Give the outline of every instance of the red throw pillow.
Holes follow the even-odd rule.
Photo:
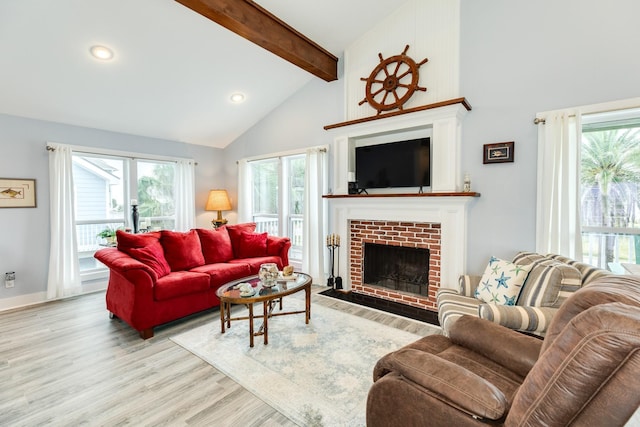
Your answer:
[[[124,251],[130,255],[130,256],[150,267],[156,274],[158,278],[164,277],[170,273],[171,269],[165,258],[162,245],[157,241],[143,248],[129,248]]]
[[[231,225],[225,225],[230,237],[235,257],[236,258],[240,258],[239,253],[239,244],[242,233],[251,233],[255,232],[256,226],[256,222],[252,223],[246,223]]]
[[[199,229],[196,230],[199,236],[203,254],[206,264],[211,264],[225,262],[233,259],[234,255],[230,237],[226,227],[221,227],[215,230]]]
[[[267,255],[272,256],[280,256],[285,246],[290,239],[288,237],[268,236],[267,241]]]
[[[268,233],[248,233],[246,232],[241,234],[239,241],[238,250],[236,257],[237,259],[259,257],[267,256],[267,237]]]
[[[160,242],[164,250],[165,257],[172,271],[181,271],[190,269],[204,264],[205,262],[201,247],[201,242],[195,229],[188,232],[178,232],[163,230],[161,236]]]
[[[159,241],[161,235],[160,232],[154,232],[138,234],[134,234],[126,232],[121,230],[116,230],[117,244],[117,248],[126,252],[126,249],[133,248],[142,248],[150,245],[154,243]]]

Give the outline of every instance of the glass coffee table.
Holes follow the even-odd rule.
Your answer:
[[[254,347],[254,337],[262,335],[264,339],[264,344],[268,345],[268,321],[270,317],[305,313],[305,324],[309,324],[311,299],[311,277],[307,274],[297,272],[293,278],[279,281],[272,287],[264,287],[257,275],[246,277],[226,284],[219,288],[216,293],[220,301],[221,332],[225,334],[225,328],[231,328],[231,321],[240,320],[249,320],[249,335],[250,347]],[[303,290],[305,291],[305,310],[282,312],[282,298]],[[248,316],[236,317],[231,317],[231,304],[245,304],[249,311]],[[243,283],[250,283],[254,294],[243,296],[238,286]],[[254,315],[254,304],[262,301],[263,307],[262,315]],[[262,318],[263,322],[258,331],[254,333],[254,318]],[[279,312],[273,313],[275,305],[279,306]]]

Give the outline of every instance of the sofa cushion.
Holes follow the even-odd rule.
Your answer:
[[[429,392],[443,396],[446,402],[451,402],[457,407],[461,407],[464,411],[481,418],[498,419],[504,415],[510,403],[504,395],[494,384],[462,366],[432,354],[412,348],[403,348],[391,354],[393,368],[404,377],[418,384]],[[473,400],[469,396],[474,396]]]
[[[491,257],[483,275],[477,288],[475,297],[483,301],[489,303],[505,305],[515,305],[523,285],[531,268],[530,266],[520,265],[494,257]]]
[[[443,329],[443,334],[447,335],[450,328],[460,317],[466,314],[474,316],[478,316],[478,308],[483,302],[480,300],[472,297],[461,295],[453,289],[440,288],[437,294],[438,317],[440,325]]]
[[[210,287],[210,275],[196,272],[182,271],[177,272],[173,272],[168,275],[158,279],[154,287],[154,298],[159,301],[178,297],[189,294],[206,292]]]
[[[224,226],[214,230],[197,229],[201,244],[203,256],[204,256],[205,264],[213,264],[222,262],[226,262],[234,258],[233,248],[231,242],[227,229]]]
[[[537,261],[548,259],[548,257],[535,252],[522,251],[517,253],[514,257],[512,261],[515,264],[529,265],[530,264]]]
[[[281,258],[277,256],[265,256],[263,257],[258,257],[237,259],[231,260],[230,263],[236,263],[245,264],[250,267],[250,274],[258,274],[259,269],[261,264],[266,263],[276,263],[280,271],[283,267]]]
[[[161,232],[154,232],[138,234],[134,234],[126,232],[121,230],[116,230],[117,243],[117,247],[119,250],[123,250],[131,248],[142,248],[148,246],[154,242],[158,242],[161,236]]]
[[[499,324],[508,328],[522,331],[526,331],[536,335],[544,335],[553,317],[558,309],[551,307],[513,306],[507,306],[491,304],[480,304],[478,308],[478,317]]]
[[[530,264],[531,270],[524,285],[517,304],[521,306],[552,307],[559,307],[561,303],[573,293],[581,287],[581,275],[577,268],[559,261],[547,259],[543,259]]]
[[[256,222],[251,223],[244,223],[224,226],[229,234],[231,241],[234,253],[234,258],[238,258],[238,247],[241,235],[243,232],[254,233],[256,228]]]
[[[170,266],[172,271],[178,271],[187,270],[204,264],[205,262],[198,233],[194,230],[187,232],[178,232],[163,230],[160,241],[164,250],[166,260]]]
[[[564,263],[568,264],[576,268],[580,273],[583,286],[589,283],[595,279],[602,276],[607,275],[614,274],[607,270],[600,268],[596,267],[592,265],[577,261],[570,258],[555,254],[547,254],[546,257]]]
[[[158,279],[167,275],[171,272],[171,269],[165,258],[162,246],[158,240],[142,248],[129,248],[122,250],[132,257],[150,267],[156,274]]]
[[[240,235],[237,247],[237,252],[235,252],[236,258],[248,258],[266,256],[267,254],[267,233],[252,233],[243,232]]]
[[[249,276],[252,274],[249,265],[245,263],[217,263],[215,264],[208,264],[191,269],[192,272],[207,273],[210,277],[210,286],[215,289],[216,289],[225,284],[234,280]]]

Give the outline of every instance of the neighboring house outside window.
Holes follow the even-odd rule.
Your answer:
[[[133,230],[131,201],[135,200],[138,206],[139,220],[139,232],[164,229],[174,230],[176,220],[174,177],[176,167],[175,162],[81,153],[73,153],[73,171],[75,202],[75,217],[78,245],[78,255],[81,274],[83,281],[107,277],[107,269],[93,258],[93,254],[99,249],[112,244],[110,239],[106,237],[107,232],[119,229]]]

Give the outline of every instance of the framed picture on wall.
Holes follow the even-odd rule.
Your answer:
[[[483,164],[495,163],[514,162],[514,142],[512,141],[510,142],[506,142],[490,144],[485,144],[483,147]]]
[[[35,179],[0,178],[0,208],[36,208],[36,202]]]

